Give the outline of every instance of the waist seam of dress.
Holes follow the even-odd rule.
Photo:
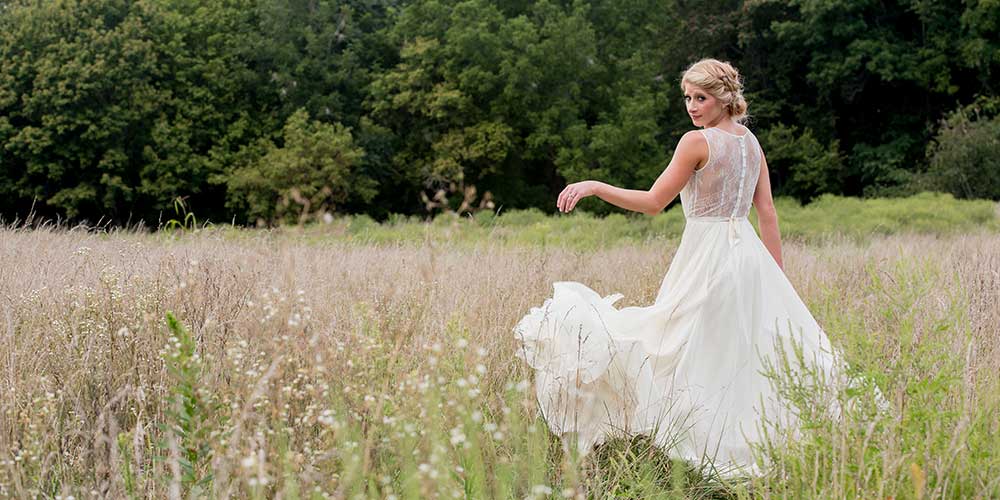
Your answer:
[[[687,217],[687,220],[699,222],[728,222],[728,239],[731,247],[738,245],[741,241],[738,224],[741,221],[748,220],[748,216],[738,216],[734,215],[729,217],[723,216],[699,216]]]

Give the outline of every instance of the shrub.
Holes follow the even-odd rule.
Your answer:
[[[292,222],[308,214],[334,210],[338,206],[354,196],[369,201],[376,195],[376,181],[359,173],[358,167],[365,153],[354,143],[349,129],[339,123],[329,124],[311,120],[306,110],[300,109],[288,119],[283,132],[283,145],[279,147],[267,139],[260,144],[263,154],[247,165],[234,171],[228,182],[232,204],[246,204],[249,218],[272,222],[282,220]]]
[[[808,201],[822,193],[839,192],[844,172],[844,167],[839,149],[839,143],[835,140],[828,146],[822,144],[814,137],[811,129],[807,128],[800,133],[797,127],[780,123],[761,134],[760,142],[766,152],[769,172],[775,181],[777,193],[804,201]]]
[[[942,120],[940,129],[927,150],[929,165],[928,172],[919,180],[922,188],[949,192],[960,198],[979,198],[1000,199],[1000,98],[979,98],[972,104],[955,110]]]

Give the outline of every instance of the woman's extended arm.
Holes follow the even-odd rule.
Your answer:
[[[643,213],[650,213],[653,207],[652,198],[649,191],[645,190],[637,190],[620,188],[603,182],[597,182],[594,194],[605,201],[625,209]]]
[[[648,191],[619,188],[599,181],[585,181],[568,185],[559,196],[556,204],[560,210],[566,212],[572,210],[580,199],[590,195],[595,195],[607,202],[626,209],[651,215],[657,214],[676,197],[690,177],[696,167],[706,161],[708,154],[708,145],[703,135],[697,131],[689,131],[681,138],[669,164]]]
[[[756,209],[758,217],[758,223],[761,239],[764,244],[778,265],[783,270],[783,264],[781,252],[781,241],[777,215],[772,196],[766,159],[761,149],[761,166],[758,181],[753,199],[753,204]]]

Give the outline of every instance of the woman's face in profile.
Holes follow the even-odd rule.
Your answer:
[[[694,125],[701,127],[709,126],[718,122],[724,109],[718,99],[717,99],[700,87],[684,82],[684,97],[687,111]]]

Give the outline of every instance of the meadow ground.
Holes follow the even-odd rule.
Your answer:
[[[7,225],[0,233],[0,496],[30,497],[533,498],[998,498],[1000,491],[1000,243],[994,205],[987,204],[951,218],[889,217],[873,230],[852,225],[795,233],[797,212],[786,210],[785,270],[798,292],[857,373],[876,383],[892,405],[888,414],[862,403],[835,420],[813,394],[788,387],[807,424],[803,439],[789,443],[777,437],[759,452],[775,464],[764,477],[723,481],[702,464],[674,463],[642,437],[614,439],[584,459],[565,454],[536,412],[529,371],[515,356],[512,327],[520,317],[551,294],[553,280],[579,280],[604,294],[622,292],[618,307],[651,304],[676,247],[675,212],[637,221],[635,230],[615,219],[598,223],[585,216],[549,218],[523,211],[522,229],[479,220],[374,226],[363,219],[272,231],[221,228],[153,233]],[[863,225],[877,218],[857,207],[842,209]],[[840,397],[869,398],[871,386]]]

